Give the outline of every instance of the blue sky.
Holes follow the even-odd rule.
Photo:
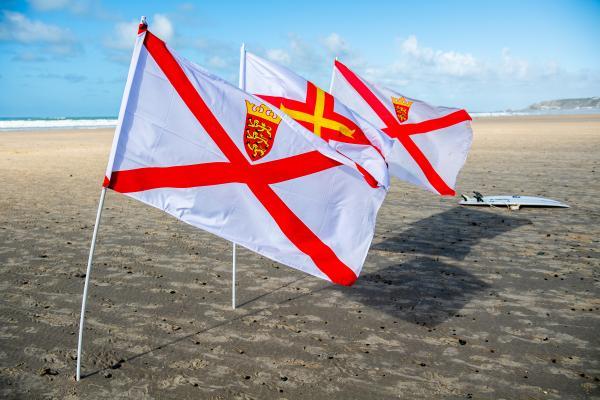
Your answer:
[[[0,117],[116,116],[118,110],[137,22],[142,14],[148,16],[150,30],[167,40],[176,51],[226,79],[236,83],[240,43],[245,42],[249,50],[289,66],[323,87],[328,87],[333,57],[337,56],[365,77],[393,88],[406,95],[440,105],[464,107],[471,111],[518,109],[543,99],[600,96],[600,1],[360,1],[244,2],[225,1],[195,2],[80,0],[2,0],[0,8]]]

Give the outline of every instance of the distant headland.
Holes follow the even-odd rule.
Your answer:
[[[524,109],[527,110],[537,110],[541,111],[558,110],[568,110],[591,109],[600,109],[600,97],[590,97],[586,98],[580,98],[560,99],[537,102]]]

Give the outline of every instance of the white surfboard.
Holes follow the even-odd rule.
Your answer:
[[[486,196],[482,196],[479,192],[475,192],[475,197],[470,197],[463,194],[460,196],[464,199],[459,202],[460,205],[473,206],[484,206],[507,207],[513,210],[517,210],[521,207],[542,207],[565,208],[570,208],[567,204],[551,199],[539,197],[512,195]]]

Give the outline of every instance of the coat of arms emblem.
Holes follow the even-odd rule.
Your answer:
[[[397,98],[392,96],[392,100],[396,114],[398,119],[401,123],[407,121],[411,105],[414,103],[408,100],[404,97]]]
[[[254,104],[246,100],[247,113],[246,118],[246,122],[244,134],[244,147],[251,160],[255,161],[260,159],[267,155],[272,148],[278,126],[282,118],[275,113],[270,108],[263,104]]]

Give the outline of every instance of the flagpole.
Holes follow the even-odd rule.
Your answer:
[[[234,241],[232,248],[232,309],[236,309],[236,244]],[[246,73],[245,68],[246,64],[245,55],[245,43],[242,43],[240,50],[240,56],[239,79],[239,88],[245,91],[245,83]]]
[[[101,193],[96,217],[88,260],[83,293],[80,318],[79,329],[77,353],[76,378],[78,382],[81,378],[81,367],[85,313],[87,300],[87,296],[96,241],[100,223],[103,206],[107,189],[104,184]],[[140,35],[147,30],[147,25],[146,17],[142,16],[138,30],[138,35],[134,49],[125,86],[124,92],[119,113],[119,115],[107,168],[107,175],[110,179],[110,172],[112,169],[115,153],[119,138],[128,98],[131,88],[136,67],[143,42]]]
[[[334,68],[332,72],[332,75],[330,83],[329,92],[331,95],[333,87],[334,83],[335,71],[335,66],[334,64]],[[336,61],[338,61],[338,57],[336,55],[335,60]]]
[[[232,309],[236,310],[236,288],[235,284],[236,280],[236,245],[237,244],[233,243],[232,254]]]
[[[94,227],[91,245],[88,260],[82,301],[80,318],[79,329],[77,356],[76,379],[78,382],[81,377],[81,359],[83,338],[84,322],[86,306],[87,295],[91,272],[93,256],[94,254],[97,235],[99,228],[102,211],[106,193],[106,187],[103,187],[101,193]]]

